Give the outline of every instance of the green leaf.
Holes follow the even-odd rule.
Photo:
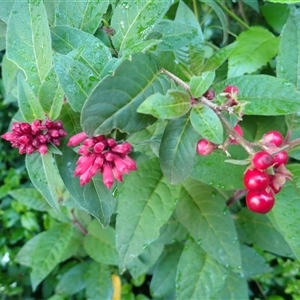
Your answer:
[[[245,74],[246,73],[252,73],[264,65],[277,54],[278,49],[279,39],[266,29],[261,27],[250,27],[248,30],[244,31],[240,34],[236,40],[237,44],[233,51],[231,53],[229,57],[228,73],[228,77],[233,77]]]
[[[41,105],[44,111],[48,116],[51,120],[53,120],[57,119],[60,114],[63,103],[64,96],[63,91],[60,85],[56,74],[53,67],[49,70],[49,71],[41,85],[39,90],[38,95],[40,102]]]
[[[231,266],[233,270],[239,270],[241,267],[241,258],[236,230],[230,213],[226,209],[226,205],[224,197],[213,188],[198,181],[191,179],[189,179],[183,183],[179,201],[176,208],[176,213],[178,218],[187,229],[191,235],[203,249],[219,262],[227,267]]]
[[[33,188],[18,188],[20,189],[16,189],[9,191],[9,195],[14,198],[21,203],[32,209],[39,211],[45,211],[49,210],[50,207],[46,201],[39,191]]]
[[[8,23],[9,17],[13,8],[14,4],[17,1],[5,1],[1,3],[0,10],[0,18],[6,23]]]
[[[245,243],[249,243],[253,244],[261,249],[275,254],[281,256],[289,257],[293,256],[290,247],[284,239],[282,235],[272,224],[266,215],[256,214],[252,212],[245,208],[240,211],[235,217],[237,225],[237,229],[239,233],[240,237]]]
[[[197,98],[203,95],[208,89],[212,84],[214,80],[215,76],[215,72],[205,72],[200,75],[202,76],[193,76],[190,81],[190,91],[193,97]]]
[[[126,265],[144,251],[142,250],[158,238],[160,229],[165,222],[169,219],[179,195],[177,186],[171,186],[163,176],[158,159],[150,159],[138,165],[138,171],[130,174],[120,189],[118,195],[120,200],[118,208],[118,213],[116,223],[116,243],[119,254],[120,262],[120,269],[123,270]],[[139,185],[136,184],[138,181]]]
[[[56,53],[54,57],[54,68],[59,80],[59,82],[66,96],[71,107],[76,111],[81,111],[83,105],[92,90],[99,80],[96,74],[83,64],[67,56]]]
[[[198,29],[192,26],[178,22],[170,20],[162,20],[153,28],[153,32],[157,32],[163,35],[161,38],[162,42],[157,46],[158,50],[167,51],[177,49],[185,46],[198,35]]]
[[[6,46],[6,34],[7,28],[6,23],[1,20],[0,21],[0,51],[1,51],[5,50]]]
[[[39,86],[45,77],[52,65],[52,57],[51,40],[47,17],[43,1],[38,0],[36,1],[22,2],[16,1],[12,9],[12,12],[8,21],[7,34],[7,50],[6,48],[7,57],[19,66],[25,73],[27,81],[35,86]],[[36,92],[35,88],[32,89]]]
[[[154,122],[154,118],[150,116],[136,113],[137,108],[147,97],[155,93],[165,94],[170,87],[170,82],[166,77],[160,74],[160,68],[159,63],[154,55],[150,54],[143,54],[139,53],[132,55],[132,60],[126,60],[121,63],[115,71],[113,76],[107,76],[97,85],[87,100],[82,111],[81,120],[82,127],[88,135],[108,134],[114,129],[118,129],[123,132],[129,132],[131,133],[139,131],[145,128],[150,124]]]
[[[107,62],[112,58],[111,54],[108,48],[98,39],[94,36],[90,34],[84,32],[77,29],[66,26],[57,26],[51,28],[52,45],[55,51],[65,55],[76,49],[82,49],[79,61],[85,65],[85,66],[90,68],[93,72],[99,76]]]
[[[224,152],[217,150],[216,149],[213,153],[207,156],[202,156],[196,155],[195,160],[194,167],[190,175],[192,177],[200,181],[213,186],[219,188],[227,190],[234,189],[243,189],[244,187],[242,178],[245,170],[245,166],[237,165],[225,162],[228,158]],[[236,159],[243,159],[244,157],[239,158],[237,156]]]
[[[300,63],[300,9],[292,6],[290,8],[290,14],[288,19],[283,29],[279,46],[278,54],[277,69],[277,76],[286,80],[293,83],[298,91],[300,91],[300,68],[298,67]]]
[[[151,295],[156,298],[162,298],[166,296],[175,289],[175,281],[177,269],[178,262],[183,249],[182,244],[174,244],[166,247],[161,257],[155,266],[152,277],[150,285]]]
[[[91,265],[87,262],[83,262],[76,265],[70,269],[60,277],[59,281],[55,288],[55,293],[59,294],[68,295],[72,295],[77,293],[85,288],[86,286],[85,282],[82,279],[82,274],[83,274],[87,271],[90,266]]]
[[[177,118],[187,113],[191,107],[190,97],[185,91],[174,90],[170,89],[165,96],[160,93],[156,93],[146,98],[144,102],[138,107],[137,112],[146,114],[150,114],[157,118],[168,119]]]
[[[237,45],[237,43],[232,43],[220,49],[212,54],[206,62],[202,68],[202,72],[214,71],[220,67],[228,58]]]
[[[113,295],[113,289],[111,277],[111,272],[109,266],[105,265],[93,261],[89,263],[89,268],[85,274],[84,278],[86,286],[86,297],[89,299],[112,299]]]
[[[55,20],[55,25],[67,25],[93,34],[97,29],[100,25],[103,15],[106,11],[109,5],[109,1],[95,0],[96,1],[80,0],[76,0],[71,2],[67,1],[59,1],[58,5],[56,9]]]
[[[300,110],[300,94],[296,92],[293,84],[281,79],[267,75],[243,75],[235,78],[231,78],[214,86],[217,93],[222,91],[226,85],[234,85],[238,87],[239,91],[238,99],[249,102],[246,106],[244,113],[247,115],[263,115],[267,116],[274,115],[281,115],[290,114]]]
[[[30,179],[34,185],[41,193],[45,198],[49,204],[55,211],[60,212],[59,204],[60,200],[61,202],[62,191],[61,189],[63,185],[61,181],[55,160],[53,158],[52,154],[48,152],[44,156],[37,152],[26,156],[25,162],[28,173]]]
[[[198,105],[193,107],[191,111],[190,118],[192,124],[196,131],[200,133],[203,137],[216,144],[221,144],[223,141],[223,127],[221,122],[216,113],[210,108],[205,105]]]
[[[83,243],[84,248],[88,255],[96,261],[105,264],[118,265],[118,254],[116,250],[115,239],[115,231],[112,227],[108,227],[104,229],[97,220],[92,220],[94,221],[90,222],[87,229],[88,233],[85,237]]]
[[[160,146],[159,155],[161,163],[161,167],[165,177],[173,184],[177,184],[184,180],[190,173],[193,167],[194,163],[194,158],[196,154],[196,144],[200,137],[198,133],[194,129],[190,122],[189,117],[184,117],[169,121],[165,129]]]
[[[271,2],[286,4],[297,4],[300,2],[297,0],[269,0],[267,1]]]
[[[72,148],[67,146],[67,140],[64,140],[61,149],[64,155],[58,156],[57,161],[58,167],[62,178],[67,189],[74,200],[78,205],[99,220],[101,224],[105,227],[109,226],[110,219],[115,210],[115,199],[112,195],[111,191],[106,188],[103,183],[100,175],[95,176],[90,183],[82,187],[80,185],[78,177],[73,176],[76,165],[76,162],[79,157]],[[65,129],[70,136],[82,131],[79,125],[79,113],[75,113],[69,106],[65,106],[60,117],[64,124]]]
[[[181,299],[212,299],[213,297],[224,285],[227,274],[225,268],[218,264],[209,254],[205,253],[197,243],[191,240],[187,240],[178,265],[176,280],[176,298]]]
[[[25,120],[30,123],[37,119],[44,119],[44,113],[40,103],[33,91],[28,84],[24,79],[23,75],[19,75],[18,80],[18,101],[20,110]]]
[[[162,2],[158,2],[154,0],[137,0],[133,1],[121,0],[115,9],[111,21],[111,26],[115,29],[115,33],[112,38],[113,45],[120,53],[130,47],[146,39],[153,26],[160,21],[168,9],[172,2],[171,0],[166,0]]]

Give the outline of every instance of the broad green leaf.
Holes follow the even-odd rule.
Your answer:
[[[35,1],[16,1],[12,9],[11,15],[8,21],[7,34],[7,57],[19,66],[18,67],[25,72],[27,81],[35,87],[39,86],[44,79],[52,64],[52,54],[50,33],[45,8],[41,0]],[[36,92],[35,88],[32,89]]]
[[[136,113],[137,108],[146,98],[155,93],[165,94],[170,87],[170,82],[166,77],[160,74],[160,69],[159,62],[153,54],[143,54],[139,53],[132,55],[132,60],[126,60],[121,63],[115,71],[113,75],[105,77],[95,88],[87,100],[82,111],[81,118],[82,127],[87,134],[91,135],[106,134],[110,133],[114,129],[118,129],[123,132],[128,132],[132,133],[142,130],[150,124],[154,122],[154,118],[150,116]]]
[[[195,160],[194,166],[190,176],[200,181],[213,186],[219,188],[227,190],[234,189],[244,189],[243,180],[243,174],[245,170],[245,166],[238,165],[225,162],[228,158],[224,152],[217,150],[216,149],[213,153],[207,156],[202,156],[196,155]],[[246,157],[231,157],[234,159],[243,159]]]
[[[160,21],[168,9],[172,2],[171,0],[166,0],[158,2],[154,0],[137,0],[133,1],[121,0],[115,9],[111,21],[111,25],[115,32],[112,38],[113,45],[121,53],[128,48],[146,39],[155,24]]]
[[[261,13],[267,22],[277,33],[281,33],[282,29],[286,22],[289,16],[290,9],[291,8],[287,5],[272,3],[264,3],[264,5],[260,6],[260,9]],[[281,42],[279,43],[282,43],[282,35],[281,38]],[[279,47],[279,51],[280,53],[280,49]],[[294,49],[289,49],[292,50]]]
[[[260,6],[259,5],[258,0],[243,0],[243,3],[247,4],[249,6],[258,13],[260,12],[260,10],[263,6],[258,7]]]
[[[55,21],[55,25],[68,25],[75,28],[94,34],[101,22],[103,14],[105,13],[109,4],[109,1],[98,0],[90,1],[86,0],[82,0],[68,1],[60,0],[56,8]]]
[[[81,111],[83,105],[93,88],[98,83],[99,79],[96,74],[82,63],[71,58],[67,56],[56,53],[54,57],[54,68],[58,78],[61,86],[66,96],[68,101],[72,108],[76,111]]]
[[[138,170],[130,174],[120,189],[118,195],[120,200],[118,208],[118,213],[116,221],[116,243],[120,261],[120,269],[123,270],[125,266],[136,258],[146,247],[157,239],[159,235],[159,231],[163,224],[169,219],[179,195],[177,186],[170,185],[160,170],[159,159],[150,159],[138,165]]]
[[[78,205],[99,220],[103,227],[107,227],[109,224],[111,216],[115,210],[115,199],[112,195],[111,191],[106,188],[103,183],[100,175],[95,176],[90,183],[82,187],[80,185],[78,177],[74,177],[74,171],[76,166],[76,162],[79,157],[72,148],[67,146],[67,140],[64,141],[60,148],[64,155],[58,156],[57,161],[58,167],[62,178],[67,189],[74,200]],[[79,124],[79,113],[75,113],[69,106],[65,106],[60,117],[64,124],[65,129],[70,136],[82,131]]]
[[[91,265],[87,262],[83,262],[74,266],[61,276],[55,288],[55,292],[58,294],[68,295],[72,295],[77,293],[85,288],[86,286],[85,282],[82,279],[82,273],[83,275],[87,271],[90,266]]]
[[[112,299],[113,293],[113,289],[111,276],[111,272],[109,266],[92,261],[89,265],[89,269],[87,271],[84,275],[84,279],[86,286],[86,297],[89,299]]]
[[[151,281],[150,285],[151,295],[157,298],[162,298],[166,296],[175,289],[175,281],[177,269],[178,262],[183,249],[182,244],[174,244],[166,247],[161,257],[154,267]]]
[[[12,11],[14,4],[17,1],[11,0],[13,1],[4,1],[1,3],[0,10],[0,18],[6,23],[8,23],[9,17]]]
[[[297,0],[269,0],[267,1],[277,3],[288,4],[297,4],[300,2]]]
[[[247,299],[249,298],[248,284],[246,279],[239,274],[233,272],[229,272],[227,275],[223,288],[211,299],[216,300],[224,299],[228,300]]]
[[[235,219],[237,224],[237,229],[240,235],[240,239],[242,239],[245,243],[249,243],[253,244],[261,249],[275,254],[281,256],[292,257],[292,252],[289,246],[282,235],[272,224],[266,215],[256,214],[252,212],[245,208],[235,215]]]
[[[217,84],[215,87],[216,93],[223,91],[224,87],[229,84],[237,86],[239,90],[238,99],[249,102],[246,106],[244,113],[247,115],[263,115],[267,116],[274,115],[279,115],[292,114],[300,110],[300,94],[296,92],[293,84],[281,79],[267,75],[245,75],[232,78]]]
[[[39,191],[33,188],[18,188],[20,189],[16,189],[9,191],[9,195],[14,198],[21,203],[32,209],[39,211],[46,211],[50,209],[50,207],[43,197]]]
[[[57,119],[60,114],[63,103],[64,96],[63,91],[60,85],[56,74],[53,67],[49,70],[49,71],[41,85],[38,94],[39,100],[42,107],[45,113],[52,120],[53,120]]]
[[[146,98],[144,102],[138,107],[137,112],[146,114],[150,114],[157,118],[168,119],[177,118],[187,113],[191,107],[190,96],[186,92],[178,90],[174,90],[170,89],[165,96],[160,93],[156,93]]]
[[[97,220],[92,220],[94,221],[90,222],[87,229],[88,233],[85,237],[83,244],[84,248],[88,255],[96,261],[105,264],[114,265],[118,265],[118,254],[116,250],[115,241],[115,231],[112,227],[108,227],[104,229]]]
[[[231,266],[233,270],[239,270],[241,267],[241,258],[236,230],[230,213],[226,209],[226,205],[224,197],[213,188],[198,181],[191,179],[189,179],[183,183],[183,185],[180,196],[180,199],[176,207],[176,213],[178,218],[187,229],[195,240],[202,248],[219,262],[227,267]]]
[[[51,28],[52,45],[55,51],[65,55],[76,49],[82,49],[79,61],[85,65],[85,66],[90,68],[93,72],[99,76],[107,62],[112,58],[111,54],[108,48],[98,39],[92,35],[74,28],[66,26],[57,26]]]
[[[1,51],[5,50],[6,46],[6,32],[7,28],[6,23],[1,20],[0,21],[0,51]]]
[[[289,169],[293,175],[293,182],[287,182],[281,191],[281,192],[276,195],[276,202],[274,207],[270,213],[270,220],[277,228],[282,234],[284,238],[291,248],[298,259],[300,258],[300,239],[298,235],[300,231],[300,225],[299,221],[300,209],[299,197],[300,185],[300,174],[298,164],[289,165]]]
[[[170,20],[162,20],[153,28],[153,32],[157,32],[163,35],[161,38],[162,42],[158,44],[157,49],[164,51],[174,50],[179,48],[185,46],[198,35],[198,29],[190,25]]]
[[[214,143],[219,144],[223,143],[223,127],[221,122],[219,118],[215,112],[210,108],[204,105],[197,105],[192,108],[190,116],[191,123],[196,131],[202,135],[205,138]]]
[[[160,43],[161,43],[161,40],[154,39],[150,39],[150,40],[143,41],[136,44],[128,48],[122,52],[122,58],[130,58],[131,54],[141,52],[143,53],[154,47]]]
[[[227,274],[227,272],[225,268],[217,263],[209,254],[204,252],[196,242],[188,239],[185,244],[184,249],[180,258],[177,270],[176,281],[176,299],[212,299],[215,294],[223,288]]]
[[[44,4],[47,14],[48,21],[52,28],[52,25],[53,27],[55,23],[55,19],[56,9],[58,5],[59,1],[44,1]]]
[[[283,29],[281,36],[278,53],[277,70],[277,76],[286,80],[293,83],[298,91],[300,91],[300,70],[299,66],[300,62],[300,8],[290,7],[290,14],[288,19]]]
[[[203,72],[214,71],[217,69],[227,60],[229,56],[235,48],[237,44],[238,43],[232,43],[220,49],[212,54],[206,62],[202,68],[202,70]]]
[[[205,72],[200,75],[202,76],[193,76],[190,81],[190,91],[193,97],[197,98],[203,95],[208,89],[212,84],[214,80],[215,76],[215,72]]]
[[[229,57],[229,62],[228,77],[233,77],[245,74],[246,73],[252,73],[258,69],[263,66],[274,57],[277,53],[278,49],[279,39],[273,35],[270,31],[262,27],[251,27],[240,34],[236,40],[237,44],[233,51],[231,53]]]
[[[29,177],[32,182],[37,189],[45,198],[51,207],[58,212],[60,211],[59,204],[61,200],[62,192],[62,184],[61,180],[56,163],[51,153],[49,152],[43,155],[37,152],[26,156],[25,162]]]
[[[194,160],[196,153],[196,144],[200,137],[191,124],[189,117],[184,117],[173,120],[170,120],[167,125],[163,134],[161,143],[159,151],[159,155],[161,163],[161,167],[164,175],[172,184],[177,184],[184,180],[190,173],[192,169],[194,164]]]
[[[44,114],[43,109],[37,98],[35,94],[28,84],[24,79],[23,75],[19,75],[18,80],[18,102],[21,113],[25,120],[30,123],[38,119],[44,119]]]

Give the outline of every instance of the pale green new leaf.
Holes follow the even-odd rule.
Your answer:
[[[193,76],[190,80],[190,91],[193,97],[197,98],[203,95],[208,89],[212,84],[214,80],[215,76],[215,72],[205,72],[200,75],[202,76]]]

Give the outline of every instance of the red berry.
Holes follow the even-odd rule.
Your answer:
[[[262,139],[262,143],[266,145],[271,145],[269,144],[276,146],[276,147],[280,147],[283,141],[283,137],[280,132],[276,131],[270,131],[263,135]]]
[[[202,156],[205,156],[210,154],[214,151],[215,147],[215,145],[209,141],[205,139],[200,139],[197,144],[197,153]]]
[[[240,125],[238,124],[237,123],[234,127],[234,130],[238,135],[243,136],[243,131]],[[231,138],[230,137],[231,141],[230,143],[233,144],[237,144],[239,143],[235,140],[237,139]]]
[[[274,167],[276,168],[280,166],[282,164],[287,164],[289,157],[286,151],[282,151],[274,155],[274,163],[275,161]]]
[[[275,203],[275,201],[274,194],[272,190],[268,191],[249,191],[246,196],[246,203],[248,208],[252,211],[257,213],[264,214],[268,213],[273,207]]]
[[[261,152],[258,152],[253,156],[251,161],[254,168],[261,170],[264,170],[268,168],[274,164],[274,158],[268,153],[264,151],[259,151]]]
[[[235,98],[234,96],[235,99],[238,93],[238,89],[237,87],[232,85],[229,85],[225,87],[224,92],[224,93],[228,93],[228,95],[226,95],[226,99],[227,98],[229,99],[233,97],[231,96],[235,94]]]
[[[213,89],[210,89],[206,91],[203,95],[203,96],[209,100],[213,100],[215,97],[215,93]]]
[[[250,170],[252,169],[248,169],[245,173],[244,176],[243,181],[244,179],[244,184],[247,190],[256,191],[260,191],[264,190],[268,187],[269,183],[269,178],[267,173],[256,169]]]

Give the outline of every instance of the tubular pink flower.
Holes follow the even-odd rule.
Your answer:
[[[45,144],[41,144],[43,145],[39,146],[38,151],[39,152],[43,155],[47,153],[48,149],[48,148]]]
[[[13,132],[8,132],[4,133],[2,136],[1,134],[1,138],[6,140],[9,141],[14,141],[17,137],[17,135]]]
[[[99,169],[103,166],[104,160],[105,159],[101,156],[97,156],[97,157],[94,162],[94,166],[95,164],[98,168]]]
[[[31,135],[30,137],[27,133],[26,135],[22,135],[19,139],[19,142],[22,144],[27,144],[31,139]]]
[[[129,169],[130,170],[137,170],[136,162],[130,157],[130,156],[126,155],[122,158],[124,159],[122,160],[126,162]]]
[[[92,138],[88,138],[83,142],[83,146],[84,145],[87,147],[93,147],[95,144],[95,140]]]
[[[103,166],[103,182],[105,186],[109,189],[111,188],[114,182],[114,179],[112,169],[110,165],[108,163],[104,163]]]
[[[121,158],[117,155],[115,155],[114,163],[116,168],[122,173],[128,174],[129,173],[129,169],[127,164],[124,160],[124,159]]]
[[[91,181],[92,175],[91,177],[89,171],[91,170],[89,169],[93,167],[91,165],[90,168],[85,171],[80,177],[80,185],[82,186],[86,184]]]
[[[82,142],[88,137],[85,132],[81,132],[76,134],[70,138],[68,143],[67,146],[73,146],[73,147],[78,145]]]
[[[85,155],[89,154],[90,153],[88,149],[89,148],[84,145],[82,145],[78,150],[78,154]]]
[[[124,181],[123,180],[122,173],[114,166],[112,169],[113,174],[116,179],[120,182]]]
[[[74,176],[78,176],[83,174],[84,173],[93,165],[95,158],[95,156],[93,155],[89,156],[84,156],[82,160],[81,158],[80,164],[77,165],[74,172]]]
[[[125,142],[122,144],[117,145],[111,149],[113,150],[111,151],[122,154],[127,154],[131,152],[132,150],[132,148],[130,144],[131,143]]]
[[[98,142],[94,145],[93,149],[95,153],[100,153],[104,150],[105,146],[106,145],[102,142]]]
[[[112,148],[112,147],[116,146],[116,142],[115,139],[111,138],[109,138],[105,141],[107,141],[108,146]]]
[[[105,154],[104,152],[104,156],[106,160],[110,162],[114,161],[115,157],[115,155],[114,154],[110,152],[106,152]]]

